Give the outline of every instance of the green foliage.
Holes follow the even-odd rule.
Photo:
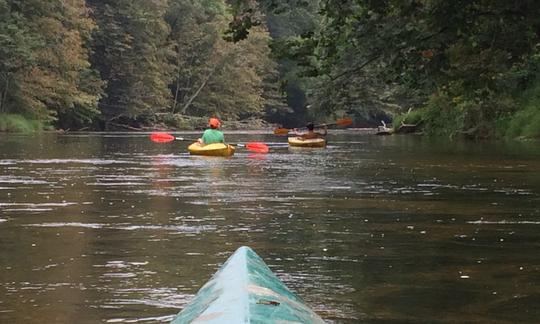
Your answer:
[[[64,129],[101,128],[124,126],[139,126],[156,122],[158,114],[167,112],[204,117],[215,115],[230,120],[262,115],[269,105],[276,107],[280,102],[276,63],[270,57],[269,36],[255,2],[250,0],[245,7],[241,1],[230,6],[223,0],[115,0],[29,1],[0,0],[0,113],[18,113]],[[233,44],[222,39],[233,16],[249,25],[244,27],[247,33]]]
[[[208,117],[199,117],[189,116],[178,114],[167,113],[163,114],[159,114],[156,122],[161,122],[171,128],[176,129],[189,130],[202,129],[207,127],[208,121]]]
[[[213,114],[228,120],[265,117],[274,122],[297,124],[309,119],[323,120],[349,115],[357,121],[372,120],[378,124],[382,116],[397,115],[397,122],[421,119],[426,133],[433,135],[483,137],[499,135],[512,136],[538,136],[538,100],[534,93],[540,67],[539,16],[540,2],[529,0],[515,2],[471,0],[383,1],[322,0],[318,1],[294,0],[74,0],[68,1],[0,0],[0,113],[14,113],[67,129],[106,128],[111,124],[127,124],[135,127],[156,122],[163,112],[203,118]],[[413,111],[404,118],[399,116],[411,107]]]
[[[508,137],[514,138],[519,137],[536,138],[540,138],[540,81],[535,81],[537,82],[522,95],[522,109],[509,118],[500,122],[499,129],[502,133]]]
[[[425,109],[421,110],[417,110],[408,112],[404,114],[400,114],[394,117],[393,122],[393,127],[397,129],[401,124],[420,124],[427,120],[427,116],[426,115],[427,111],[428,110]]]
[[[295,0],[285,1],[271,1],[259,1],[266,9],[266,13],[269,31],[272,38],[270,45],[273,57],[279,64],[279,82],[271,85],[277,92],[272,103],[266,105],[266,117],[268,121],[293,127],[305,124],[308,119],[315,118],[309,115],[307,92],[312,89],[314,80],[310,77],[317,73],[312,66],[316,60],[313,49],[316,44],[312,37],[313,31],[317,29],[319,16],[316,12],[319,10],[318,1],[299,1]],[[282,96],[286,96],[286,102],[283,101]]]
[[[445,92],[441,92],[433,95],[428,101],[425,108],[419,113],[421,114],[425,132],[430,135],[438,136],[455,137],[464,126],[464,118],[458,109],[456,109],[451,97]]]
[[[0,132],[11,132],[28,133],[35,132],[39,131],[43,129],[43,125],[40,121],[36,120],[31,120],[27,119],[20,115],[14,114],[8,114],[0,113]]]
[[[236,0],[230,1],[232,9],[232,14],[233,16],[228,25],[228,29],[224,33],[224,40],[235,43],[247,39],[251,28],[262,25],[262,17],[260,17],[256,1],[252,0]]]
[[[170,41],[174,44],[176,73],[172,88],[174,98],[171,111],[180,113],[184,115],[203,116],[215,115],[225,119],[233,120],[261,114],[267,99],[272,98],[277,101],[276,88],[269,84],[267,80],[276,80],[276,64],[270,59],[269,38],[268,31],[262,26],[251,28],[250,36],[234,43],[227,42],[221,37],[230,18],[227,14],[223,1],[215,0],[211,11],[197,2],[181,1],[173,1],[165,18],[171,26]]]
[[[261,114],[264,107],[264,77],[273,74],[276,67],[274,62],[269,59],[270,50],[268,46],[269,35],[263,27],[252,28],[250,37],[234,44],[223,44],[223,53],[220,58],[218,66],[208,84],[201,92],[200,96],[194,105],[194,109],[199,112],[198,115],[215,115],[225,119],[239,119]]]
[[[93,64],[99,71],[103,79],[107,81],[105,92],[107,96],[100,102],[100,106],[106,127],[110,122],[138,123],[139,121],[146,122],[155,112],[163,110],[169,105],[170,95],[168,88],[171,77],[172,66],[168,63],[173,54],[167,43],[169,28],[163,17],[167,8],[167,1],[124,0],[114,1],[89,1],[94,13],[98,27],[93,37],[94,41],[94,54],[92,58]]]
[[[237,42],[247,38],[252,27],[260,26],[265,17],[261,16],[261,12],[265,13],[270,29],[274,30],[273,37],[294,36],[302,33],[297,29],[302,25],[302,21],[310,24],[310,17],[315,10],[312,8],[318,8],[318,1],[296,0],[232,0],[228,1],[232,8],[232,18],[225,33],[224,39],[230,42]]]
[[[64,3],[32,0],[26,1],[0,0],[0,55],[3,59],[0,63],[0,112],[9,112],[25,114],[47,123],[57,120],[59,113],[67,113],[79,109],[90,111],[95,110],[101,92],[99,80],[87,78],[91,73],[88,57],[88,49],[84,47],[85,38],[94,27],[93,22],[89,19],[84,0],[77,0]],[[82,85],[93,82],[97,84],[91,88]]]
[[[497,122],[520,110],[514,99],[530,82],[538,66],[538,39],[540,2],[529,0],[512,3],[503,0],[491,1],[449,1],[441,0],[419,1],[357,1],[323,0],[320,4],[320,24],[304,39],[298,39],[287,46],[275,46],[279,52],[289,52],[287,57],[306,67],[309,77],[316,79],[307,90],[312,112],[319,114],[331,114],[337,111],[344,111],[357,116],[377,115],[376,111],[400,113],[404,107],[425,108],[428,123],[424,127],[428,133],[450,135],[465,134],[475,137],[494,136]],[[435,118],[451,118],[438,123]]]
[[[173,100],[171,109],[172,113],[179,112],[183,114],[192,113],[192,107],[196,102],[201,93],[215,73],[221,66],[221,58],[224,54],[219,45],[225,43],[221,38],[221,32],[225,27],[226,22],[225,13],[225,7],[223,1],[206,1],[213,2],[213,6],[201,6],[201,3],[194,1],[172,1],[165,17],[167,22],[172,27],[169,36],[169,41],[173,44],[174,50],[175,74],[172,87]]]

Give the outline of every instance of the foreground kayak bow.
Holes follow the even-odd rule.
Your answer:
[[[249,247],[241,247],[232,255],[211,279],[202,287],[194,298],[174,320],[171,324],[200,323],[227,324],[268,323],[308,323],[319,324],[325,322],[316,314],[297,296],[288,289],[272,272],[260,257]]]

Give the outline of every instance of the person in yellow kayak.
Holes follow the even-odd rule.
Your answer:
[[[305,140],[305,139],[309,139],[324,138],[327,134],[327,127],[325,124],[323,127],[324,133],[314,131],[314,124],[311,122],[306,125],[306,127],[308,131],[305,133],[299,133],[295,128],[295,132],[297,136],[298,137]]]
[[[209,128],[205,130],[201,138],[198,139],[198,141],[201,145],[205,145],[215,143],[224,143],[224,137],[223,132],[219,130],[221,123],[218,118],[210,118],[209,121]]]

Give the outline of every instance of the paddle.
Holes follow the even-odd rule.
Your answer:
[[[316,128],[320,128],[326,126],[332,126],[336,125],[341,126],[347,126],[352,124],[353,120],[350,118],[341,118],[343,119],[338,119],[335,123],[325,124],[315,125],[314,127]],[[277,135],[286,135],[293,129],[283,128],[278,128],[274,130],[274,134]],[[304,129],[305,127],[301,128],[299,129]]]
[[[160,143],[167,143],[175,140],[184,141],[189,141],[196,142],[197,139],[178,137],[171,135],[171,134],[160,132],[150,134],[150,138],[153,142]],[[240,147],[244,147],[249,150],[253,152],[260,153],[268,153],[269,149],[267,145],[263,143],[259,142],[249,142],[245,144],[237,143],[230,143],[231,145],[235,145]]]

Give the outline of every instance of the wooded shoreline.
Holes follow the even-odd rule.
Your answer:
[[[38,129],[79,129],[91,130],[138,129],[163,125],[177,129],[199,128],[202,121],[213,115],[228,122],[258,121],[294,127],[313,121],[325,122],[346,116],[352,117],[357,125],[380,125],[381,119],[397,128],[402,124],[421,124],[425,135],[451,138],[462,135],[472,138],[540,138],[540,3],[530,0],[517,3],[473,1],[389,1],[385,2],[322,0],[315,1],[249,0],[212,0],[198,1],[176,0],[120,0],[28,1],[0,0],[0,131],[34,131]]]

